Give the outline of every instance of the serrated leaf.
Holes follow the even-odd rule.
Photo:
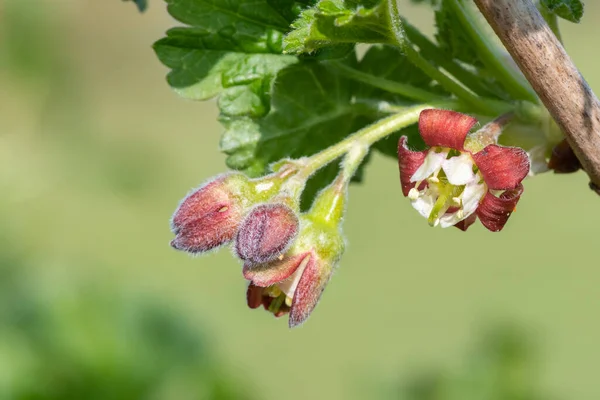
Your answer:
[[[562,18],[571,22],[578,23],[580,22],[584,12],[584,4],[579,0],[541,0],[541,4],[545,7],[551,12]]]
[[[245,115],[255,117],[264,115],[268,112],[270,84],[279,70],[298,61],[294,56],[281,55],[283,34],[290,25],[279,9],[275,9],[265,0],[168,0],[168,9],[171,15],[178,20],[191,26],[170,29],[167,36],[154,44],[154,49],[161,62],[171,69],[167,77],[168,82],[181,96],[195,100],[203,100],[222,94],[219,103],[223,112],[230,115]]]
[[[396,39],[394,33],[389,8],[389,1],[395,0],[368,1],[334,0],[320,0],[315,6],[302,12],[300,16],[292,25],[293,30],[287,35],[284,41],[284,51],[291,54],[310,53],[324,47],[352,43],[394,43]]]

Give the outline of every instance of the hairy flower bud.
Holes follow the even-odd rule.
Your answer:
[[[172,230],[176,235],[175,239],[170,243],[174,248],[194,253],[203,252],[215,248],[232,240],[236,232],[243,213],[243,203],[239,197],[248,190],[248,180],[243,174],[228,174],[220,176],[197,189],[184,198],[173,216],[171,224]]]
[[[289,207],[282,203],[269,203],[256,206],[250,211],[241,224],[238,231],[236,239],[235,250],[239,258],[246,262],[253,263],[263,263],[271,261],[281,256],[285,253],[296,236],[299,228],[299,221],[295,212]]]

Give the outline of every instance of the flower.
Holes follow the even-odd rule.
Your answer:
[[[289,326],[294,327],[303,323],[310,315],[316,306],[344,250],[345,244],[340,228],[344,205],[345,185],[334,183],[320,193],[309,211],[300,217],[300,231],[288,253],[268,262],[260,263],[245,262],[243,270],[244,277],[250,281],[247,294],[249,308],[256,308],[261,305],[277,317],[289,313]]]
[[[501,231],[514,209],[523,191],[522,181],[529,173],[530,163],[526,152],[519,148],[501,146],[495,143],[487,143],[482,135],[473,134],[468,136],[470,130],[478,122],[473,117],[453,111],[433,109],[421,111],[419,118],[419,130],[424,141],[428,148],[423,151],[413,151],[408,148],[406,135],[400,138],[398,150],[400,177],[403,194],[411,200],[412,206],[434,226],[448,227],[453,225],[465,231],[478,217],[486,228],[492,231]]]
[[[299,227],[299,221],[295,212],[288,205],[281,203],[268,203],[255,206],[248,214],[240,226],[236,236],[235,252],[238,257],[245,262],[256,263],[263,263],[271,261],[275,259],[280,255],[285,253],[295,238]]]

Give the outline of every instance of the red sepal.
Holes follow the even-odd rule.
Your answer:
[[[295,272],[307,255],[307,253],[303,253],[297,255],[284,257],[282,260],[277,260],[263,264],[254,264],[246,263],[243,268],[243,274],[246,279],[251,281],[255,286],[266,287],[282,281],[286,279]]]
[[[457,228],[465,232],[468,228],[470,226],[475,222],[476,222],[477,217],[476,213],[474,213],[470,215],[470,216],[454,225]]]
[[[479,206],[476,211],[476,213],[483,225],[489,230],[495,232],[502,230],[510,216],[515,209],[520,197],[523,192],[523,187],[520,183],[516,188],[504,192],[498,197],[494,196],[491,192],[488,192]]]
[[[506,147],[493,144],[487,146],[478,153],[473,154],[473,158],[483,177],[489,189],[496,190],[501,190],[516,188],[527,175],[530,169],[530,162],[526,152],[522,149],[515,147]]]
[[[477,123],[476,119],[468,115],[449,110],[433,109],[428,109],[421,112],[419,118],[419,131],[425,143],[431,147],[440,146],[458,150],[463,150],[464,141],[471,128]]]
[[[310,257],[310,259],[305,267],[294,294],[289,317],[289,326],[294,327],[303,323],[310,315],[316,306],[326,286],[330,279],[332,270],[331,266],[326,264],[313,253]]]
[[[260,307],[263,303],[263,294],[264,288],[255,285],[250,283],[247,289],[247,295],[246,293],[247,303],[249,308],[254,309]]]
[[[404,196],[407,196],[411,188],[415,187],[415,182],[409,182],[412,176],[423,163],[427,153],[426,151],[416,152],[411,150],[406,146],[407,138],[406,136],[402,136],[399,141],[398,146],[398,156],[400,176],[400,180]]]

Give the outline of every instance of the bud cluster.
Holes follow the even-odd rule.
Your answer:
[[[172,230],[176,237],[171,243],[174,248],[192,253],[202,253],[227,244],[232,244],[234,254],[243,262],[243,276],[248,280],[247,301],[250,308],[263,307],[277,317],[289,313],[289,326],[293,327],[303,323],[314,309],[344,250],[344,241],[340,230],[348,181],[341,176],[318,195],[309,211],[300,213],[298,199],[290,195],[284,184],[296,171],[290,170],[276,173],[259,179],[250,179],[238,172],[222,175],[205,184],[185,197],[177,209],[172,219]]]

